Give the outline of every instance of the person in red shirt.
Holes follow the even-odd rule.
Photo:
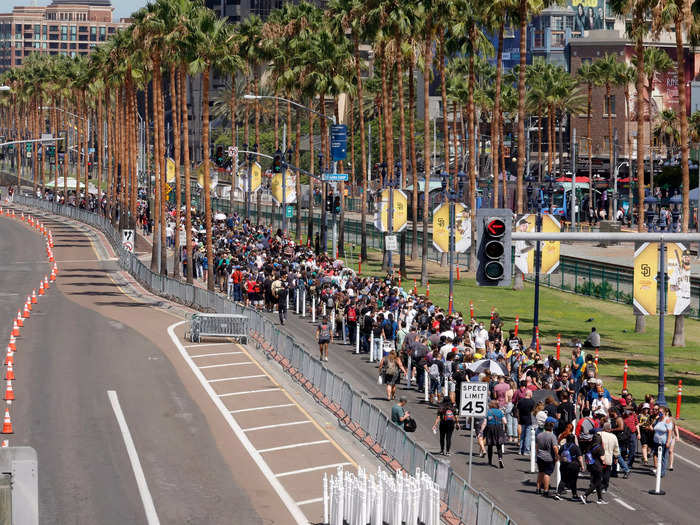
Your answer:
[[[629,407],[625,407],[623,410],[623,423],[630,431],[632,435],[628,442],[625,450],[622,450],[622,453],[630,469],[631,469],[634,462],[637,446],[637,440],[641,440],[641,433],[639,427],[639,421],[636,413]]]

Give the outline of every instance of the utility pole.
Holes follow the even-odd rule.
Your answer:
[[[576,130],[575,127],[572,131],[571,151],[572,149],[571,158],[572,176],[571,205],[571,227],[572,231],[576,231]]]

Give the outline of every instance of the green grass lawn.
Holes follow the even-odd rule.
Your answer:
[[[629,362],[628,388],[638,400],[648,393],[657,394],[658,362],[658,316],[651,316],[646,319],[646,332],[641,334],[634,333],[635,318],[630,306],[540,287],[540,337],[542,353],[555,354],[557,334],[561,334],[561,359],[566,363],[570,363],[571,353],[570,341],[574,338],[585,340],[593,325],[600,332],[602,343],[599,364],[600,373],[610,391],[615,394],[621,390],[624,361]],[[686,348],[671,347],[674,321],[673,316],[667,316],[665,330],[665,361],[666,397],[674,415],[678,381],[683,380],[682,426],[700,432],[700,361],[695,357],[700,349],[700,322],[689,319],[685,319],[686,337]],[[526,282],[524,290],[515,291],[509,288],[478,287],[473,278],[464,272],[460,281],[455,283],[454,309],[469,317],[469,300],[474,302],[475,316],[488,324],[491,308],[495,307],[504,321],[505,332],[514,327],[515,315],[519,316],[519,334],[527,345],[530,341],[533,321],[534,286]],[[448,288],[447,269],[433,265],[434,270],[430,274],[430,299],[445,308],[448,303]],[[363,262],[362,275],[381,275],[381,253],[371,252],[369,261]],[[420,287],[420,262],[409,265],[407,278],[402,284],[404,288],[412,288],[414,278],[418,279],[418,292],[425,295],[425,288]],[[352,268],[357,269],[357,262],[354,258],[350,260]],[[398,256],[393,263],[398,265]]]

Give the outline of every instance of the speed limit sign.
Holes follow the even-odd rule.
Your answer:
[[[462,382],[460,396],[460,416],[480,418],[485,416],[488,407],[489,387],[488,383],[480,383]]]

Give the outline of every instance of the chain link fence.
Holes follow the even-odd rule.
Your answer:
[[[104,233],[118,256],[120,266],[148,290],[158,295],[201,311],[242,315],[248,318],[249,335],[257,334],[256,345],[278,354],[284,367],[297,373],[296,379],[308,383],[316,397],[335,413],[341,423],[390,466],[396,469],[398,465],[412,474],[418,469],[427,473],[441,487],[441,496],[445,506],[442,519],[449,523],[463,523],[467,525],[515,525],[514,521],[486,495],[476,490],[451,468],[448,462],[437,458],[394,423],[376,406],[368,401],[345,380],[330,370],[298,344],[292,337],[282,332],[259,312],[235,303],[224,296],[153,272],[136,257],[122,247],[120,233],[106,217],[82,209],[16,194],[16,203],[70,218],[97,228]]]

